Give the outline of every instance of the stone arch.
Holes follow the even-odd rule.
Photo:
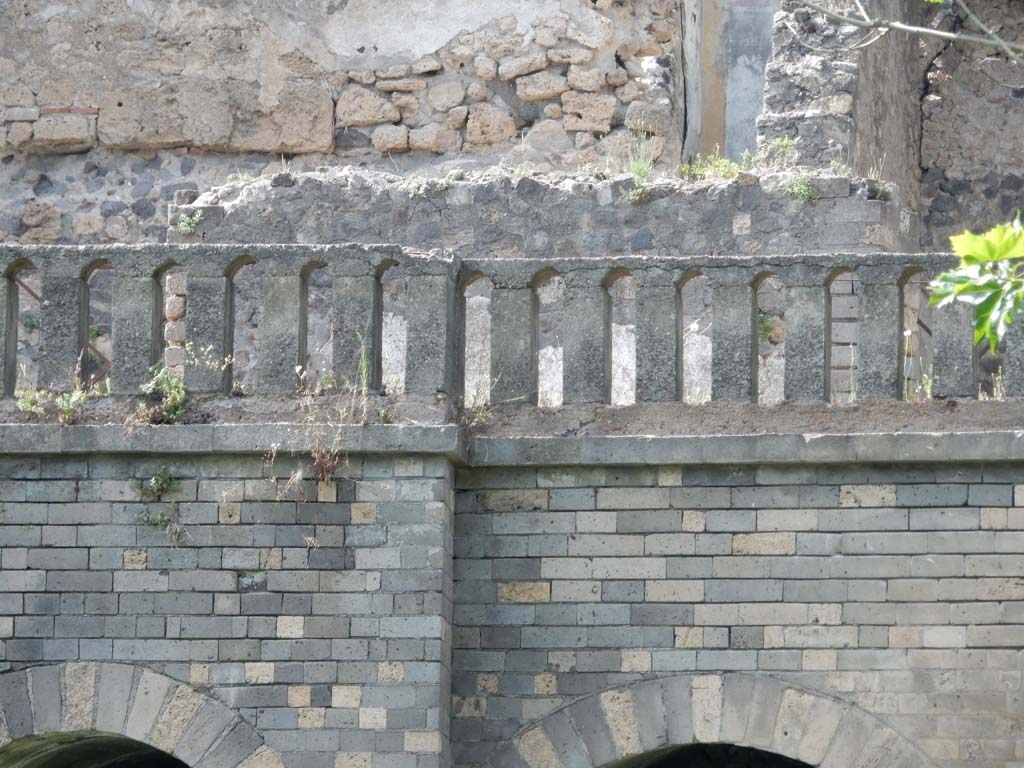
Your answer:
[[[278,753],[265,745],[261,736],[231,708],[183,683],[148,669],[126,664],[95,662],[68,662],[0,674],[0,748],[15,739],[48,733],[92,731],[124,736],[170,754],[192,767],[223,766],[233,768],[284,768]]]
[[[594,768],[666,747],[693,744],[730,744],[770,752],[820,768],[865,768],[882,764],[896,768],[923,768],[934,765],[916,746],[881,720],[846,701],[764,675],[729,673],[682,675],[638,682],[588,695],[525,727],[491,756],[486,768]]]

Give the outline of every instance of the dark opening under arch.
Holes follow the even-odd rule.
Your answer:
[[[19,738],[0,749],[0,768],[189,768],[186,764],[170,755],[144,743],[116,734],[89,731],[85,732],[53,733]]]
[[[695,743],[682,746],[668,746],[642,754],[628,757],[604,767],[605,768],[811,768],[807,764],[784,756],[754,748],[725,744],[711,744]]]

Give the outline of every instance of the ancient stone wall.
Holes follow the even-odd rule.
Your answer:
[[[410,247],[444,248],[464,257],[567,257],[635,253],[760,253],[894,250],[907,243],[899,231],[899,208],[894,202],[878,200],[877,187],[846,176],[803,176],[793,171],[698,183],[667,179],[651,181],[635,196],[636,181],[623,175],[597,179],[578,175],[538,177],[503,174],[465,175],[457,173],[437,179],[404,179],[390,175],[342,170],[230,184],[200,196],[182,195],[188,204],[172,208],[169,236],[172,241],[219,243],[257,242],[268,243],[396,242]],[[804,177],[810,193],[803,199],[792,189],[793,181]],[[193,233],[178,226],[182,217],[199,216]]]
[[[453,733],[457,763],[479,763],[522,727],[588,694],[682,673],[759,672],[832,694],[875,713],[940,764],[1000,764],[1016,753],[1018,650],[1022,635],[1015,600],[1020,597],[1020,517],[1012,484],[1024,476],[1020,466],[904,466],[598,467],[513,467],[463,471],[457,476]],[[601,708],[571,713],[580,734],[602,728]],[[640,718],[656,714],[638,697]],[[531,741],[518,747],[529,763]],[[612,734],[618,730],[613,712],[607,711]]]
[[[240,0],[213,8],[202,4],[110,2],[52,6],[33,0],[6,6],[2,46],[12,54],[0,76],[6,145],[20,152],[76,152],[96,146],[131,150],[194,145],[212,151],[238,152],[371,154],[472,152],[508,145],[535,128],[549,151],[584,150],[617,126],[642,124],[678,157],[682,121],[675,95],[681,71],[677,53],[682,21],[672,0],[624,4],[532,0],[504,16],[500,5],[465,2],[420,6],[413,25],[402,2],[300,3],[266,5]]]
[[[451,469],[446,460],[412,454],[389,457],[350,457],[319,485],[307,463],[305,479],[295,477],[296,460],[267,461],[265,456],[96,456],[4,459],[0,527],[0,671],[58,663],[122,661],[153,676],[151,701],[134,705],[128,735],[145,740],[152,725],[157,745],[193,765],[240,717],[289,766],[365,766],[374,765],[428,768],[447,763],[449,722]],[[0,744],[32,732],[32,704],[17,695],[19,681],[0,676]],[[132,687],[131,666],[127,674],[104,679],[106,704],[99,709],[99,730],[112,731],[118,703],[127,708]],[[227,706],[214,711],[186,692],[189,688]],[[51,706],[35,688],[36,709]],[[187,684],[177,696],[172,680]]]
[[[772,678],[868,713],[939,765],[1001,765],[1019,755],[1020,546],[1020,464],[684,464],[462,467],[454,477],[448,458],[418,454],[409,451],[387,456],[349,454],[327,482],[293,478],[302,460],[181,452],[130,457],[92,452],[8,457],[2,464],[3,519],[0,523],[0,671],[30,669],[30,675],[0,675],[0,741],[49,730],[60,712],[42,708],[51,684],[67,687],[68,718],[90,724],[97,691],[125,704],[129,733],[194,763],[207,751],[231,767],[265,743],[267,766],[469,766],[484,763],[520,730],[575,701],[569,716],[584,739],[629,728],[588,694],[692,673],[705,682],[739,670],[775,686]],[[746,734],[773,751],[791,754],[771,728],[786,717],[776,703],[766,727]],[[823,745],[792,753],[824,755],[833,732],[819,711],[814,728],[828,730]],[[529,766],[538,744],[527,738],[512,749]],[[616,755],[640,750],[641,741],[619,739]],[[103,706],[94,722],[113,722],[117,712]],[[708,740],[701,725],[687,739]],[[154,476],[172,481],[154,492]],[[722,733],[733,732],[722,709]]]
[[[921,161],[927,244],[940,248],[945,247],[948,236],[966,229],[979,230],[1009,220],[1020,206],[1021,189],[1024,184],[1024,142],[1016,127],[1024,114],[1024,66],[997,49],[949,44],[931,52],[921,107]],[[991,0],[970,4],[979,17],[996,27],[1005,39],[1019,42],[1024,39],[1024,24],[1016,4]],[[967,31],[969,26],[957,21],[955,26]]]

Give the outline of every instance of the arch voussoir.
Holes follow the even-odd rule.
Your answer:
[[[510,743],[497,750],[488,763],[491,768],[596,768],[629,756],[681,745],[726,743],[771,752],[816,768],[927,768],[933,764],[920,749],[882,720],[841,699],[764,675],[743,673],[691,674],[638,682],[588,695],[526,727]]]
[[[552,744],[559,758],[559,762],[562,768],[590,768],[590,759],[583,740],[576,728],[574,723],[565,710],[559,710],[544,720],[542,727]]]
[[[280,756],[265,744],[257,731],[226,705],[176,680],[148,669],[125,664],[96,662],[70,662],[62,664],[32,667],[27,670],[0,674],[0,747],[22,737],[57,732],[99,731],[127,737],[165,752],[196,768],[284,768]]]

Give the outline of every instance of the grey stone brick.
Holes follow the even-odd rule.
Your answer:
[[[968,485],[947,483],[947,484],[930,483],[915,485],[897,485],[897,504],[902,507],[920,507],[927,506],[948,507],[966,504],[968,493]]]

